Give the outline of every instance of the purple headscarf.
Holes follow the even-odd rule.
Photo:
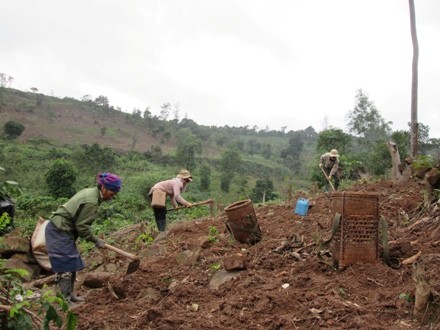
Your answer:
[[[122,181],[120,177],[114,174],[106,172],[102,172],[104,173],[99,173],[97,176],[97,183],[100,185],[104,186],[105,188],[114,192],[119,192],[121,188],[122,184]]]

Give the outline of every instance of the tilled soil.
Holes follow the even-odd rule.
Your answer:
[[[332,194],[309,195],[305,192],[297,193],[294,202],[299,196],[309,199],[311,205],[306,216],[294,215],[294,205],[279,205],[253,206],[263,234],[261,241],[254,245],[241,244],[232,239],[225,225],[226,217],[224,212],[217,217],[171,225],[167,238],[149,246],[136,240],[142,231],[139,225],[114,234],[114,244],[141,257],[140,270],[125,276],[128,261],[111,254],[105,265],[95,268],[105,260],[98,252],[86,259],[90,272],[101,272],[116,264],[109,282],[103,288],[91,289],[78,282],[79,294],[86,296],[86,302],[73,307],[78,316],[78,329],[223,329],[440,329],[440,311],[439,304],[440,282],[439,268],[440,254],[440,211],[423,209],[423,185],[416,182],[395,183],[390,181],[382,181],[375,184],[361,185],[351,188],[350,192],[378,193],[380,216],[387,220],[390,251],[394,267],[389,266],[384,262],[382,242],[379,248],[380,258],[374,263],[356,263],[345,267],[333,268],[329,251],[319,243],[331,237],[333,220],[332,207]],[[404,260],[419,253],[418,265],[424,265],[425,275],[431,285],[431,303],[421,317],[413,316],[415,285],[412,275],[415,263],[401,264]],[[225,258],[239,255],[245,262],[245,270],[226,272],[223,266]],[[214,284],[214,279],[221,274],[231,279],[221,284]],[[87,270],[78,274],[81,281],[85,278]],[[213,235],[214,226],[219,233]]]

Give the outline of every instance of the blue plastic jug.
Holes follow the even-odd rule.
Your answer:
[[[306,216],[308,211],[309,206],[309,202],[308,200],[303,198],[299,198],[297,201],[294,213],[299,215]]]

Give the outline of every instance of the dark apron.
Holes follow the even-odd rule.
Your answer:
[[[78,251],[76,246],[75,239],[67,233],[60,230],[50,221],[46,227],[46,245],[50,262],[51,263],[52,271],[57,272],[75,272],[84,268],[84,264]]]

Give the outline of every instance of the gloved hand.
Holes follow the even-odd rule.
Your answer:
[[[104,240],[100,239],[97,239],[99,240],[95,243],[95,247],[103,249],[101,248],[105,248],[105,244],[106,244]]]
[[[322,168],[323,166],[323,164],[321,163],[319,163],[319,167]]]

